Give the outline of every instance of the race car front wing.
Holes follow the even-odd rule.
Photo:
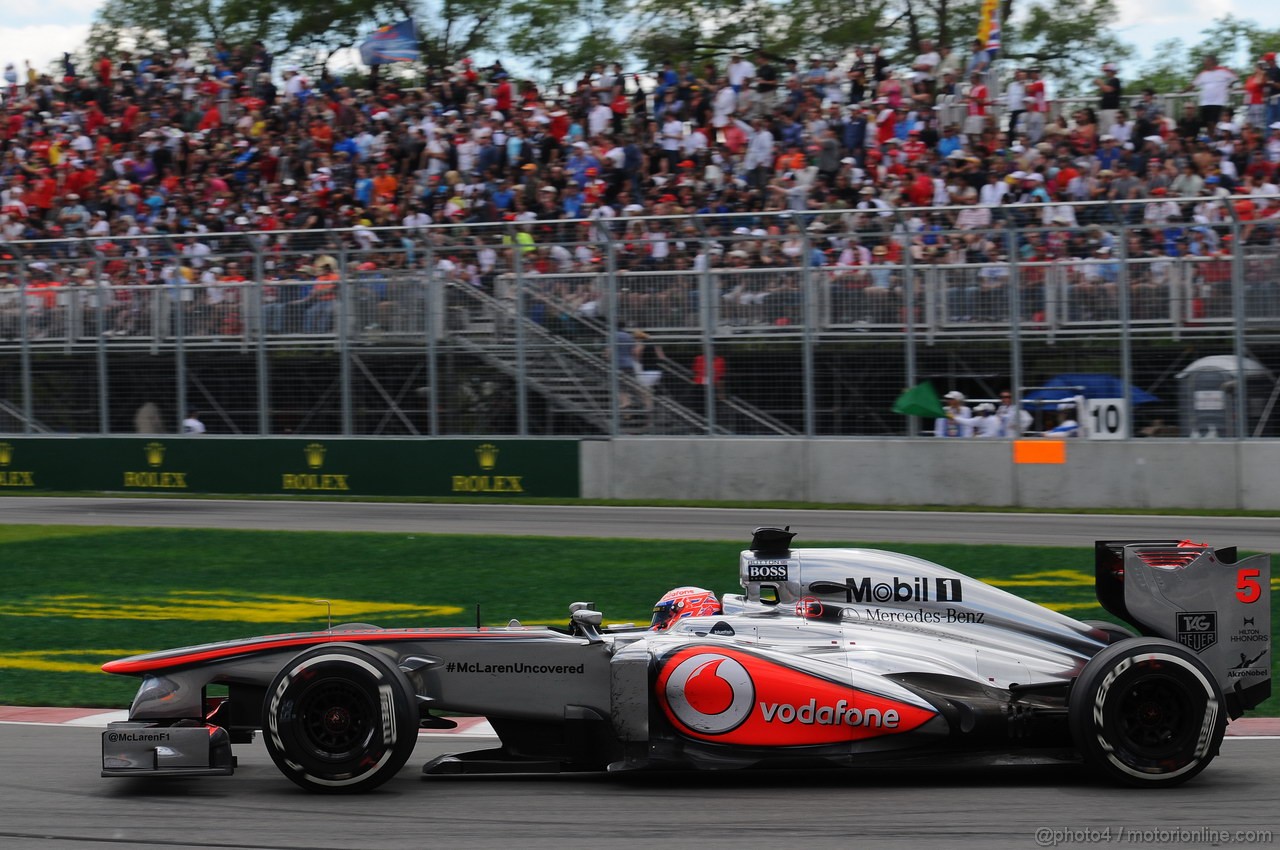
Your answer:
[[[222,727],[202,724],[164,726],[149,722],[122,721],[111,723],[102,736],[103,767],[101,775],[105,777],[148,776],[193,776],[232,775],[235,765],[229,734]]]

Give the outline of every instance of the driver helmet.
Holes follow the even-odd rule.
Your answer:
[[[698,587],[687,586],[670,590],[654,606],[650,630],[655,631],[664,631],[669,629],[677,620],[694,616],[708,616],[720,614],[723,610],[717,598],[711,591]]]

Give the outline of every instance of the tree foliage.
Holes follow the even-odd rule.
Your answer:
[[[145,52],[207,46],[220,39],[230,44],[246,44],[259,39],[276,55],[302,55],[317,63],[339,50],[357,45],[377,26],[410,17],[416,21],[424,62],[444,65],[477,50],[497,47],[510,0],[326,0],[322,3],[311,0],[107,0],[91,29],[87,47],[90,53],[115,53],[124,48]]]
[[[1242,76],[1248,74],[1259,57],[1268,52],[1280,52],[1280,28],[1268,30],[1251,21],[1226,16],[1215,20],[1201,32],[1201,40],[1190,46],[1176,38],[1158,44],[1155,54],[1138,67],[1138,75],[1131,87],[1132,91],[1148,87],[1161,91],[1176,91],[1187,87],[1202,65],[1203,58],[1208,55],[1215,55],[1221,64],[1231,67]]]
[[[501,57],[507,65],[553,80],[572,80],[598,62],[622,62],[626,71],[655,70],[666,58],[698,68],[707,60],[722,63],[732,51],[761,52],[776,60],[817,54],[843,61],[855,45],[881,44],[895,65],[908,63],[922,37],[965,51],[977,30],[981,0],[709,0],[399,0],[107,0],[92,28],[87,49],[92,53],[198,47],[222,39],[234,45],[261,39],[276,55],[297,55],[302,61],[321,62],[338,50],[356,45],[377,26],[412,16],[417,23],[424,63],[442,67],[469,56]],[[1132,49],[1111,32],[1118,16],[1115,0],[1002,0],[1003,61],[1038,65],[1066,91],[1086,88],[1102,62],[1130,58]],[[1141,67],[1140,81],[1183,86],[1207,51],[1241,61],[1280,48],[1280,31],[1229,16],[1213,21],[1195,46],[1169,41]]]

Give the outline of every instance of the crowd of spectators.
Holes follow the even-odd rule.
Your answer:
[[[589,239],[594,221],[618,238],[620,268],[646,270],[822,265],[857,283],[859,315],[877,312],[878,266],[900,264],[907,250],[920,263],[1002,262],[1011,250],[1000,230],[1011,221],[1048,230],[1021,234],[1014,248],[1023,260],[1087,259],[1103,268],[1119,237],[1108,224],[1136,224],[1128,251],[1159,257],[1216,256],[1234,250],[1219,224],[1235,219],[1246,224],[1242,242],[1272,243],[1280,229],[1280,73],[1270,52],[1240,76],[1209,59],[1190,87],[1198,93],[1182,115],[1165,114],[1165,98],[1149,90],[1132,106],[1112,64],[1100,68],[1097,102],[1054,117],[1039,68],[1016,68],[997,87],[990,56],[980,42],[957,52],[925,40],[911,60],[893,63],[879,47],[854,48],[849,57],[797,60],[740,54],[696,68],[675,61],[644,77],[604,63],[549,89],[514,79],[500,63],[426,69],[421,85],[406,86],[376,74],[367,89],[277,62],[261,44],[102,57],[79,69],[69,56],[57,77],[6,66],[0,123],[0,238],[6,247],[5,285],[74,286],[88,258],[115,284],[205,283],[203,319],[213,333],[235,325],[224,309],[248,274],[320,282],[267,313],[268,324],[293,316],[315,333],[329,326],[336,270],[320,262],[341,250],[354,254],[365,275],[421,264],[433,246],[442,271],[489,289],[518,247],[525,271],[594,271],[603,262],[599,248],[559,246]],[[722,295],[745,315],[766,296],[746,273]],[[477,237],[478,230],[431,231],[428,225],[508,222],[516,236]],[[647,217],[692,214],[706,215],[702,229]],[[1140,201],[1122,211],[1070,205],[1074,201]],[[581,305],[599,295],[584,287],[565,296]],[[1243,90],[1244,106],[1230,108],[1232,87]],[[981,307],[958,300],[963,319]],[[985,283],[976,281],[967,297],[980,298]]]

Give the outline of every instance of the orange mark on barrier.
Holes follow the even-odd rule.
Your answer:
[[[1066,464],[1066,444],[1064,440],[1050,439],[1038,440],[1014,440],[1013,445],[1013,459],[1015,464]]]

